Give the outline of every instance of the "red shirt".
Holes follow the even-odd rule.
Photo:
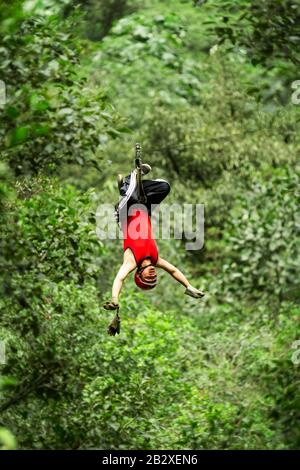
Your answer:
[[[122,226],[124,241],[124,253],[127,248],[130,248],[136,260],[137,266],[139,266],[145,258],[150,258],[153,265],[157,264],[158,252],[152,230],[151,219],[147,212],[139,209],[134,209],[133,215],[129,215],[126,221],[123,222]]]

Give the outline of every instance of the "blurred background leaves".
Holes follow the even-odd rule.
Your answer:
[[[292,82],[298,79],[299,5],[289,0],[194,2],[190,0],[154,1],[75,0],[21,1],[0,2],[0,79],[6,83],[7,101],[0,111],[0,218],[1,226],[0,249],[0,341],[5,341],[6,363],[1,365],[1,415],[0,446],[5,449],[92,449],[299,449],[299,367],[292,362],[292,345],[299,337],[299,107],[291,104]],[[205,203],[205,245],[201,251],[186,252],[184,240],[157,240],[161,255],[182,269],[193,285],[207,291],[201,304],[183,295],[184,288],[177,287],[166,273],[159,273],[159,286],[150,294],[138,292],[131,278],[126,281],[121,301],[122,335],[110,339],[105,332],[110,319],[100,305],[109,297],[112,282],[122,258],[122,240],[99,240],[96,235],[96,211],[99,204],[115,203],[118,197],[115,175],[131,171],[134,142],[142,142],[144,160],[153,166],[151,177],[169,179],[172,188],[168,203]]]

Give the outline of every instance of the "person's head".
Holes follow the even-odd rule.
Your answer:
[[[142,261],[141,265],[137,268],[135,275],[135,282],[137,286],[144,290],[153,289],[157,284],[157,275],[155,267],[152,264],[150,259],[147,258]]]

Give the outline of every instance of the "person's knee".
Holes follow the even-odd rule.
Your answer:
[[[162,190],[166,195],[169,194],[169,193],[171,189],[170,185],[167,181],[163,181],[162,184]]]
[[[168,183],[169,182],[163,179],[156,179],[153,181],[161,183],[158,185],[161,187],[166,187],[164,188],[168,187],[170,191],[170,184]]]

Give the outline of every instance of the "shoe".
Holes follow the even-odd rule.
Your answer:
[[[143,176],[149,173],[152,169],[150,165],[148,164],[142,164],[141,167],[141,172]]]
[[[122,174],[118,174],[117,180],[118,186],[119,192],[121,188],[124,183],[124,179]]]

